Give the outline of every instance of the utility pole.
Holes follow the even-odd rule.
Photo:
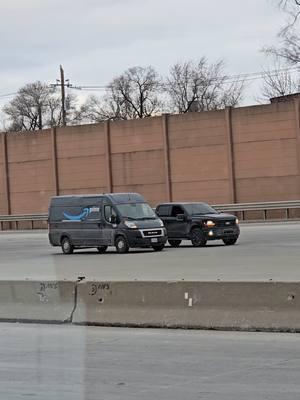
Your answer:
[[[60,65],[60,76],[61,92],[62,110],[62,125],[65,126],[66,126],[66,116],[65,99],[65,86],[64,71],[62,67],[62,65]]]
[[[67,78],[65,81],[64,75],[64,71],[62,65],[60,65],[60,80],[58,79],[56,79],[56,83],[54,84],[50,84],[51,87],[60,87],[61,89],[61,118],[62,126],[66,126],[66,110],[65,91],[65,87],[72,87],[72,86]]]

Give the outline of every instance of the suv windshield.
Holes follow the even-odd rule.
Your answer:
[[[150,206],[146,203],[132,203],[128,204],[124,204],[118,205],[116,206],[118,210],[122,217],[124,217],[135,220],[144,219],[155,219],[157,218],[154,212]]]
[[[189,215],[201,214],[217,214],[218,212],[207,204],[205,203],[195,203],[191,204],[185,204],[184,207],[185,208]]]

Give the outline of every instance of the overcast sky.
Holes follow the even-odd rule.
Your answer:
[[[24,84],[38,80],[48,83],[54,82],[59,76],[59,65],[63,64],[65,75],[73,85],[105,85],[115,76],[132,66],[154,66],[161,75],[166,74],[170,66],[176,62],[206,56],[210,61],[225,60],[227,73],[231,75],[261,71],[267,64],[266,57],[259,51],[263,46],[276,43],[276,34],[284,22],[284,15],[276,9],[272,0],[183,0],[0,0],[0,10],[1,20],[0,104],[9,99],[1,95],[17,91]]]

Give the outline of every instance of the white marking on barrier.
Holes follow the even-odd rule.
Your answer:
[[[188,306],[191,307],[192,307],[193,303],[193,299],[191,298],[189,298],[188,301]]]
[[[186,291],[184,296],[185,300],[188,300],[189,296],[188,295],[188,291],[187,293]]]

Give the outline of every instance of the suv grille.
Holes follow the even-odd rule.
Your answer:
[[[221,227],[230,227],[235,225],[235,220],[219,220],[217,221],[216,222],[216,226]]]

